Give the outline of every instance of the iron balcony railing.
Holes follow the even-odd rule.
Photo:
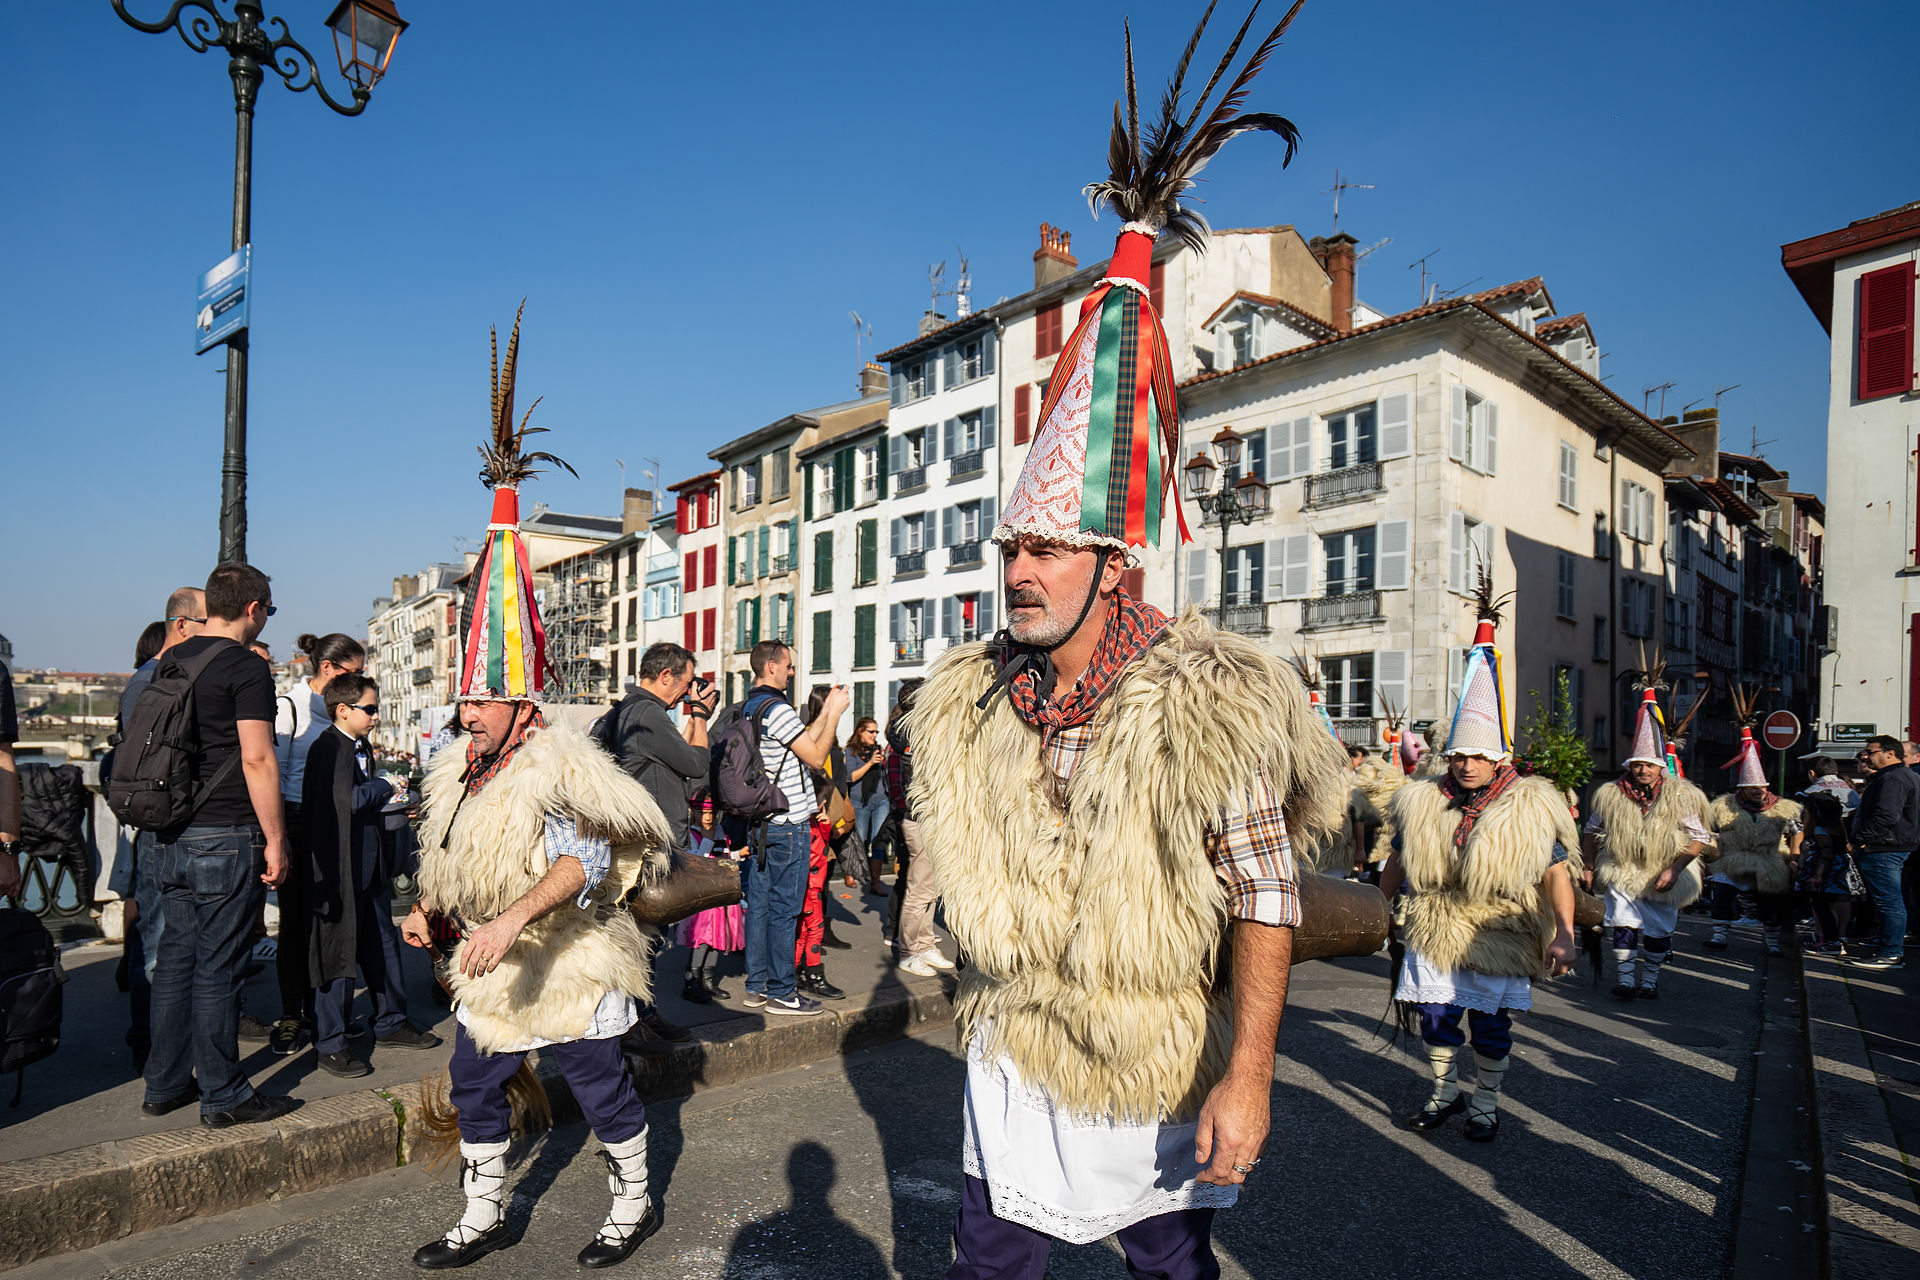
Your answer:
[[[1366,462],[1306,477],[1304,505],[1309,508],[1333,505],[1384,492],[1383,469],[1379,462]]]
[[[1343,744],[1371,749],[1379,745],[1377,722],[1373,718],[1334,717],[1332,721],[1336,735]]]
[[[794,567],[794,557],[790,554],[769,557],[769,575],[789,573]]]
[[[949,566],[977,565],[982,562],[982,545],[979,540],[952,545],[949,550]]]
[[[634,641],[638,639],[638,628],[636,624],[630,622],[625,625],[625,639],[628,641]]]
[[[985,469],[984,448],[953,455],[950,459],[950,479],[981,473]]]
[[[926,568],[924,552],[914,552],[901,555],[895,557],[895,576],[924,573]]]
[[[1220,604],[1203,609],[1203,614],[1222,630],[1251,635],[1266,635],[1272,631],[1269,619],[1269,604],[1261,600],[1257,592],[1227,593]]]
[[[902,493],[924,488],[926,484],[926,467],[922,465],[904,469],[896,473],[896,491]]]
[[[414,668],[412,674],[412,683],[416,686],[423,686],[432,682],[435,676],[435,668],[423,666]]]
[[[1381,605],[1381,593],[1377,590],[1367,590],[1307,599],[1303,604],[1302,630],[1353,625],[1382,620]]]
[[[435,637],[435,633],[433,627],[424,627],[418,629],[413,633],[412,640],[414,647],[423,647],[431,643]]]
[[[895,642],[896,662],[918,663],[924,659],[924,640],[918,636]]]

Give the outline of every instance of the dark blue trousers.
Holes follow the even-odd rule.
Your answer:
[[[1504,1009],[1492,1014],[1451,1004],[1419,1004],[1423,1042],[1432,1045],[1460,1047],[1468,1040],[1459,1025],[1463,1012],[1467,1019],[1475,1052],[1490,1059],[1501,1059],[1509,1055],[1512,1047],[1511,1013]]]
[[[630,1080],[618,1037],[559,1042],[537,1050],[541,1055],[552,1055],[594,1133],[604,1143],[628,1142],[646,1126],[645,1110]],[[526,1053],[481,1054],[463,1025],[456,1030],[454,1051],[449,1065],[450,1099],[458,1112],[458,1124],[463,1142],[482,1143],[509,1141],[511,1136],[511,1110],[505,1090],[506,1083],[517,1072]]]
[[[1043,1280],[1053,1237],[993,1215],[987,1183],[968,1175],[954,1232],[956,1258],[946,1274],[946,1280]],[[1116,1233],[1133,1280],[1215,1280],[1222,1274],[1209,1240],[1214,1209],[1189,1209],[1146,1218]]]
[[[376,879],[373,884],[358,891],[356,904],[357,964],[374,1010],[372,1029],[377,1038],[398,1031],[407,1020],[407,1005],[397,930],[391,920],[391,900],[384,881]],[[317,1052],[324,1055],[346,1048],[347,1028],[356,982],[353,976],[341,976],[312,991]]]

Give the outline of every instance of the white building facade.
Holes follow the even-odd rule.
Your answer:
[[[814,684],[847,684],[851,704],[839,732],[843,742],[860,716],[885,717],[883,698],[893,655],[881,645],[891,564],[884,543],[890,479],[886,469],[887,420],[882,418],[813,445],[799,454],[804,492],[801,536],[802,571],[798,653],[801,659],[795,685],[801,696]]]

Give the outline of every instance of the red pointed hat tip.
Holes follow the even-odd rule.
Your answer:
[[[1473,643],[1474,646],[1492,646],[1495,642],[1495,631],[1493,623],[1489,620],[1482,619],[1477,622]]]
[[[490,524],[499,525],[518,525],[518,492],[512,487],[502,486],[495,489],[493,508]]]
[[[1128,230],[1120,233],[1106,274],[1110,277],[1131,279],[1144,286],[1150,285],[1151,259],[1154,242],[1153,238],[1141,232]]]

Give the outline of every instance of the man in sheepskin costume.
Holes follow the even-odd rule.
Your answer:
[[[1605,889],[1606,918],[1618,975],[1611,994],[1619,999],[1656,998],[1659,977],[1670,953],[1679,911],[1700,896],[1704,880],[1697,860],[1714,842],[1706,826],[1707,800],[1697,786],[1668,772],[1662,719],[1656,699],[1658,671],[1643,676],[1632,755],[1627,759],[1625,776],[1597,788],[1581,842],[1592,879]]]
[[[1715,798],[1709,813],[1716,846],[1704,855],[1714,873],[1732,885],[1714,896],[1714,928],[1705,946],[1717,950],[1726,948],[1736,891],[1755,893],[1768,955],[1782,956],[1784,932],[1794,919],[1792,890],[1803,838],[1803,806],[1771,792],[1753,735],[1755,693],[1737,688],[1734,699],[1742,730],[1741,750],[1733,763],[1736,769],[1736,791]]]
[[[1003,553],[1008,627],[991,641],[951,649],[922,685],[908,725],[914,746],[913,810],[944,891],[946,920],[967,959],[954,999],[966,1060],[963,1199],[955,1229],[954,1280],[1040,1280],[1054,1238],[1085,1244],[1116,1232],[1133,1274],[1195,1280],[1220,1274],[1209,1239],[1214,1210],[1234,1203],[1267,1138],[1274,1055],[1300,901],[1292,845],[1317,848],[1340,822],[1348,788],[1342,748],[1311,714],[1297,675],[1278,659],[1190,614],[1176,621],[1130,595],[1121,582],[1130,547],[1158,542],[1179,441],[1169,356],[1148,289],[1155,237],[1172,233],[1199,249],[1206,228],[1176,201],[1187,175],[1238,128],[1293,129],[1276,116],[1244,124],[1228,109],[1212,123],[1150,149],[1122,118],[1113,141],[1114,176],[1094,190],[1127,219],[1105,278],[1094,286],[1051,377],[1034,442],[993,538]],[[1284,22],[1259,46],[1235,93],[1276,45]],[[1149,122],[1149,141],[1179,122]]]
[[[1465,1111],[1468,1140],[1493,1142],[1499,1130],[1498,1103],[1512,1048],[1511,1013],[1531,1009],[1531,980],[1570,971],[1575,953],[1573,880],[1568,865],[1579,839],[1566,798],[1547,778],[1519,775],[1511,763],[1512,745],[1494,640],[1499,616],[1484,574],[1476,595],[1479,614],[1449,738],[1442,753],[1449,765],[1443,775],[1407,782],[1392,800],[1396,845],[1381,875],[1380,888],[1390,899],[1404,886],[1401,935],[1405,950],[1394,998],[1402,1010],[1417,1015],[1433,1078],[1433,1094],[1408,1126],[1430,1132]],[[1465,1017],[1479,1079],[1471,1096],[1460,1090],[1458,1050],[1466,1045]]]
[[[614,1201],[604,1225],[577,1257],[584,1267],[606,1267],[624,1260],[657,1226],[647,1192],[647,1116],[625,1068],[620,1041],[650,988],[641,930],[622,903],[629,891],[667,866],[668,827],[649,793],[579,729],[546,722],[539,707],[548,662],[525,547],[518,533],[517,487],[547,455],[520,450],[529,428],[512,422],[513,378],[519,326],[517,317],[504,371],[495,368],[494,437],[482,475],[496,495],[484,553],[472,577],[476,601],[462,669],[459,712],[467,749],[440,751],[425,777],[419,902],[402,933],[413,946],[432,946],[428,914],[442,912],[465,931],[448,962],[458,1024],[447,1099],[456,1107],[465,1213],[444,1236],[418,1249],[412,1261],[423,1269],[459,1268],[509,1243],[503,1196],[512,1119],[507,1087],[533,1048],[555,1059],[604,1149]]]

